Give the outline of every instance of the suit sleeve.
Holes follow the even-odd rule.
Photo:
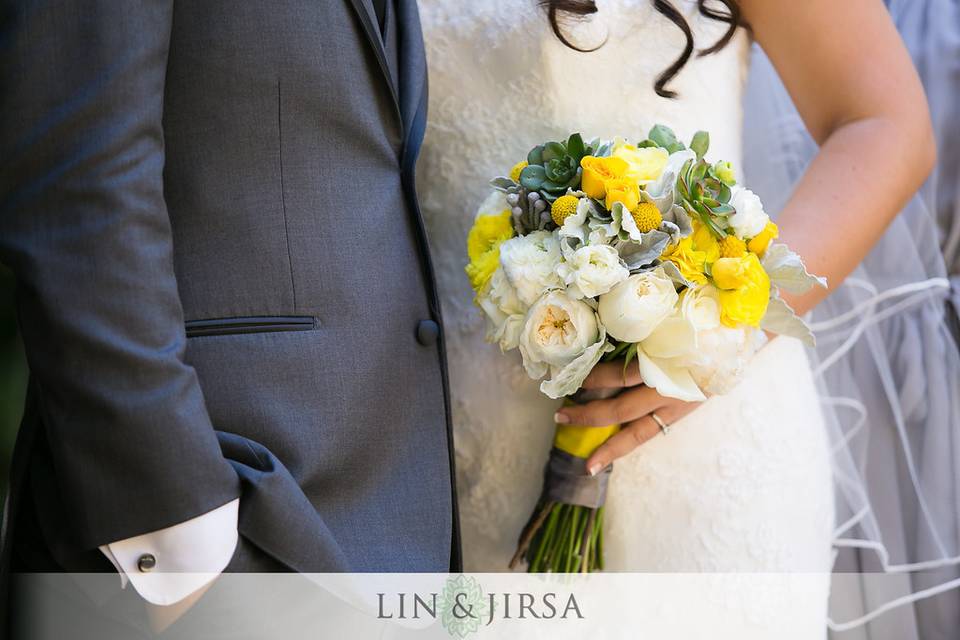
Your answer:
[[[231,502],[240,494],[237,475],[221,453],[195,371],[183,361],[186,339],[173,265],[171,230],[163,192],[164,144],[162,121],[165,77],[172,22],[173,0],[0,0],[0,223],[0,258],[16,275],[18,315],[30,367],[39,389],[42,417],[60,494],[80,544],[90,549],[175,525]]]

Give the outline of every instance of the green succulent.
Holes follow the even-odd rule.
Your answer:
[[[580,166],[581,159],[592,152],[592,148],[585,145],[580,134],[575,132],[566,142],[551,142],[532,148],[527,157],[528,166],[523,169],[520,175],[520,185],[529,191],[540,193],[545,200],[551,203],[557,198],[565,194],[568,189],[575,189],[579,187],[582,173]]]
[[[657,124],[648,132],[648,137],[637,144],[638,148],[651,147],[660,147],[672,153],[686,149],[687,146],[680,142],[673,130],[665,125]],[[709,147],[709,134],[705,131],[698,131],[694,135],[688,147],[696,153],[698,161],[704,157]]]
[[[730,183],[717,175],[716,166],[708,164],[701,156],[698,160],[690,160],[680,173],[677,183],[677,193],[682,205],[690,215],[699,220],[719,239],[727,235],[726,230],[729,226],[726,218],[735,212],[734,207],[729,204],[732,194]]]
[[[729,163],[719,162],[711,166],[704,158],[709,148],[710,140],[707,131],[697,131],[691,140],[689,149],[695,153],[695,159],[688,162],[681,170],[677,180],[676,191],[679,202],[691,217],[697,219],[709,229],[718,238],[725,238],[728,225],[726,217],[734,213],[735,209],[729,203],[732,195],[730,187],[735,183]],[[638,147],[658,147],[666,149],[671,154],[688,148],[678,140],[673,130],[664,125],[655,125],[648,134],[648,138],[638,143]]]

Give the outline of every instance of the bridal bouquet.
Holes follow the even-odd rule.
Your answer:
[[[693,402],[731,389],[751,356],[764,342],[763,330],[813,341],[810,331],[778,294],[780,289],[799,294],[824,281],[809,274],[798,255],[776,241],[778,231],[755,194],[736,184],[730,162],[706,162],[709,135],[699,131],[686,147],[667,126],[657,125],[637,145],[619,139],[586,143],[578,133],[564,141],[539,144],[506,176],[492,180],[493,191],[480,207],[467,241],[469,261],[466,271],[488,323],[487,337],[505,352],[518,348],[526,371],[548,397],[581,402],[601,397],[578,389],[597,362],[619,358],[638,367],[644,383],[666,396]],[[523,534],[511,567],[525,557],[530,571],[585,572],[602,569],[603,506],[611,468],[591,477],[584,466],[589,455],[619,428],[557,425],[541,499]]]

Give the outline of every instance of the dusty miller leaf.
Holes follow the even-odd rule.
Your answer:
[[[761,324],[761,328],[772,333],[793,337],[798,339],[811,347],[815,346],[815,337],[807,325],[796,314],[786,302],[776,296],[771,299]]]
[[[762,264],[773,285],[794,294],[803,294],[816,285],[826,288],[827,284],[826,279],[812,275],[808,272],[802,262],[800,256],[781,243],[774,243],[769,246],[763,256]]]

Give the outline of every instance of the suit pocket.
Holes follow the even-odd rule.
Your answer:
[[[257,316],[255,317],[243,317],[193,320],[185,322],[186,334],[187,338],[209,336],[298,331],[309,331],[315,329],[317,325],[316,319],[311,316]]]

